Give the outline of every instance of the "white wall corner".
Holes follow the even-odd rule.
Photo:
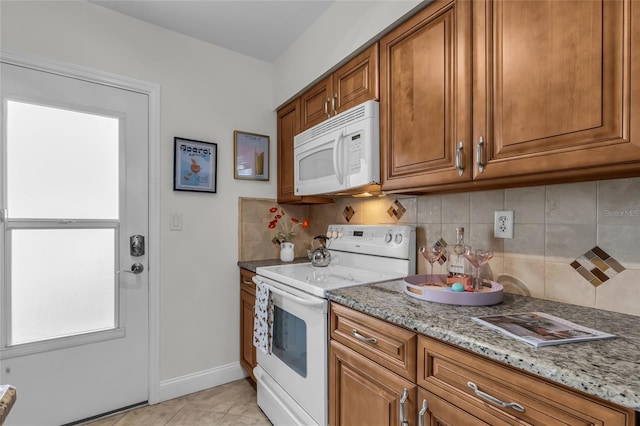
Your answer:
[[[164,380],[160,382],[160,388],[157,396],[158,400],[150,403],[158,403],[214,387],[245,378],[247,375],[241,367],[239,362],[232,363],[175,378]]]

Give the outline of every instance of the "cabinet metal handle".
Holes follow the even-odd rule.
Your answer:
[[[244,280],[243,278],[242,283],[250,286],[254,283],[252,281]]]
[[[327,116],[327,118],[330,118],[331,116],[329,112],[328,107],[330,99],[328,97],[325,102],[324,109],[324,111]]]
[[[401,426],[404,426],[409,424],[405,416],[406,405],[406,401],[408,400],[409,395],[408,390],[404,387],[403,392],[400,401],[399,413],[400,421]]]
[[[484,140],[482,136],[480,136],[479,139],[477,147],[477,157],[476,162],[479,172],[481,173],[483,172],[485,167],[483,163],[482,157],[484,145]]]
[[[352,329],[352,336],[364,342],[373,344],[377,344],[377,339],[372,337],[366,337],[358,333],[357,329]]]
[[[456,168],[458,171],[459,176],[462,176],[464,172],[464,168],[462,164],[462,158],[463,142],[461,141],[460,140],[456,151]]]
[[[499,406],[506,408],[511,408],[519,412],[524,412],[525,408],[521,405],[517,403],[513,402],[505,402],[491,395],[479,390],[478,386],[472,382],[467,382],[467,386],[473,390],[477,396],[481,398],[491,402]]]
[[[335,92],[332,101],[332,106],[333,114],[336,115],[337,115],[336,103],[338,96]]]
[[[428,405],[426,399],[423,399],[422,407],[420,411],[419,412],[419,418],[418,416],[419,422],[419,426],[425,426],[425,415],[427,411]]]

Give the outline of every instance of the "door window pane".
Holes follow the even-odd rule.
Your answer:
[[[307,330],[306,323],[298,317],[284,310],[277,306],[274,306],[272,353],[279,358],[294,371],[303,377],[307,377]]]
[[[118,219],[119,151],[119,119],[115,118],[13,101],[8,101],[7,106],[7,158],[8,214],[10,218],[55,219],[59,218]]]
[[[13,229],[11,233],[11,345],[115,328],[116,279],[115,274],[115,229],[75,229],[29,230]]]

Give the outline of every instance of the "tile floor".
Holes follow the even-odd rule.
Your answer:
[[[247,379],[243,379],[213,388],[174,399],[150,406],[141,407],[125,413],[121,413],[84,424],[94,426],[129,426],[133,425],[148,426],[193,426],[226,425],[243,425],[270,426],[271,424],[256,403],[256,391]]]

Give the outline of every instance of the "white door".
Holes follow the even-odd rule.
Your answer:
[[[15,385],[19,397],[8,418],[7,425],[60,425],[147,401],[149,393],[149,354],[147,253],[135,257],[130,249],[130,236],[148,236],[148,95],[25,67],[1,63],[2,148],[1,177],[2,238],[1,245],[2,297],[0,382]]]

